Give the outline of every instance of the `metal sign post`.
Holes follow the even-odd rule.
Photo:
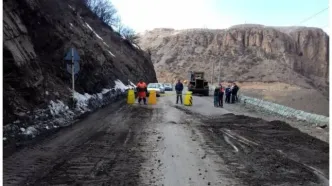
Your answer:
[[[67,53],[65,57],[67,72],[71,74],[72,82],[72,97],[74,102],[75,85],[75,74],[79,74],[78,73],[80,69],[79,62],[80,58],[77,51],[73,48],[71,48]]]
[[[71,69],[72,71],[71,70],[72,76],[72,97],[74,98],[75,87],[75,83],[74,74],[75,76],[74,71],[74,49],[73,48],[71,49],[72,59]]]

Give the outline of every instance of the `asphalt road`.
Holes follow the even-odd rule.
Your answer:
[[[328,185],[329,175],[329,144],[301,132],[282,122],[276,121],[270,122],[241,115],[235,115],[223,108],[213,108],[212,97],[194,97],[194,107],[187,107],[180,105],[176,105],[174,96],[159,97],[157,105],[127,105],[122,102],[106,107],[98,111],[72,126],[61,130],[39,143],[27,147],[4,159],[4,185],[149,185],[181,186],[186,185],[200,186],[207,185],[290,185]]]

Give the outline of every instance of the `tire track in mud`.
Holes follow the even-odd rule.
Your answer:
[[[45,139],[39,143],[34,143],[20,150],[8,157],[4,158],[3,165],[3,183],[6,185],[21,185],[45,174],[54,166],[61,163],[67,154],[74,146],[78,146],[93,136],[93,132],[98,130],[101,127],[103,127],[103,123],[97,122],[93,125],[89,125],[91,121],[95,121],[101,117],[105,117],[107,120],[109,116],[113,116],[108,113],[112,112],[116,114],[127,108],[120,102],[109,106],[99,111],[98,113],[94,113],[85,120],[72,126],[65,128]]]
[[[328,185],[329,165],[329,147],[327,143],[300,132],[300,131],[291,127],[285,123],[277,121],[268,122],[260,119],[243,116],[237,116],[232,114],[228,114],[218,117],[209,117],[194,113],[183,108],[177,107],[202,123],[195,126],[203,133],[206,143],[201,146],[206,146],[212,149],[225,161],[235,178],[242,180],[244,185],[274,185],[278,184],[287,185]]]
[[[47,139],[41,143],[28,147],[8,158],[4,160],[4,185],[59,185],[63,184],[68,185],[74,184],[79,185],[136,185],[139,180],[139,173],[142,161],[144,161],[143,153],[144,153],[143,147],[149,144],[145,142],[146,136],[150,134],[147,125],[151,120],[154,110],[147,107],[131,107],[126,105],[121,107],[117,110],[113,109],[105,109],[100,112],[76,125],[62,131]]]
[[[47,175],[35,182],[34,185],[44,185],[73,184],[96,185],[136,185],[139,179],[140,164],[144,159],[141,155],[141,150],[139,147],[138,142],[143,141],[144,136],[141,136],[143,128],[152,115],[153,109],[132,107],[130,110],[126,110],[131,114],[129,114],[114,123],[118,123],[105,131],[101,131],[95,134],[94,138],[92,138],[83,145],[72,150],[66,160],[60,166],[56,167]]]

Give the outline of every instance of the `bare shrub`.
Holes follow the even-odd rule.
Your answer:
[[[117,23],[119,19],[116,8],[113,5],[110,1],[106,0],[85,0],[85,3],[88,8],[96,15],[100,18],[99,19],[110,26],[115,26]]]

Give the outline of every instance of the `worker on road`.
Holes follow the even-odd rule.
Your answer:
[[[219,95],[220,87],[218,86],[217,85],[214,91],[214,106],[217,107],[218,107],[219,101]]]
[[[176,103],[177,105],[180,97],[181,104],[183,104],[182,97],[183,85],[179,79],[175,87],[177,97],[176,99]]]
[[[221,83],[220,82],[219,96],[219,102],[218,106],[222,108],[223,108],[223,99],[225,90]]]
[[[227,85],[229,86],[225,89],[226,98],[225,101],[226,103],[230,103],[231,99],[231,85]]]
[[[233,83],[233,85],[231,89],[232,96],[231,97],[231,103],[235,103],[235,101],[238,101],[237,93],[239,89],[239,87],[235,84],[237,83]]]
[[[137,85],[138,101],[139,104],[141,104],[141,103],[142,98],[144,103],[146,106],[146,98],[147,86],[145,82],[144,83],[143,79],[140,79],[139,83]]]

